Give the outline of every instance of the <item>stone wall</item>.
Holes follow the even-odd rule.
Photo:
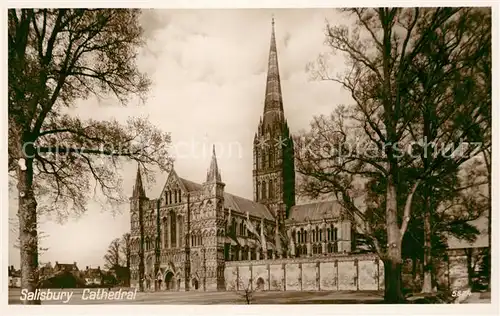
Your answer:
[[[335,255],[324,257],[295,258],[251,261],[236,261],[226,262],[224,274],[227,291],[240,291],[245,289],[256,290],[289,291],[355,290],[382,290],[384,286],[383,270],[383,263],[374,255]]]
[[[473,273],[472,277],[479,273],[480,264],[488,248],[465,248],[463,249],[451,249],[447,251],[447,255],[442,258],[434,258],[435,262],[437,282],[440,289],[454,290],[458,290],[466,288],[470,286],[469,281],[469,272]],[[417,261],[417,265],[413,266],[413,261],[409,259],[404,262],[402,277],[405,287],[418,291],[421,289],[423,281],[422,274],[422,263]]]

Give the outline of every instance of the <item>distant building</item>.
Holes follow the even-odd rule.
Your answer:
[[[9,287],[20,287],[21,285],[21,271],[14,268],[14,266],[9,266],[8,271],[9,283]]]
[[[82,271],[82,275],[85,281],[85,285],[101,285],[102,283],[103,277],[103,273],[100,268],[100,265],[96,268],[91,268],[88,265],[84,271]]]
[[[57,260],[52,268],[50,263],[40,267],[40,286],[43,288],[70,288],[85,287],[85,281],[82,275],[84,271],[79,270],[76,262],[73,262],[73,264],[63,263],[59,263]]]
[[[41,281],[46,280],[50,278],[54,275],[54,269],[51,263],[49,262],[45,264],[44,265],[40,264],[39,273],[39,278]]]
[[[75,275],[78,274],[79,270],[77,266],[77,263],[75,262],[72,264],[60,263],[57,261],[56,261],[54,266],[53,271],[54,274],[58,274],[66,272],[68,272]]]

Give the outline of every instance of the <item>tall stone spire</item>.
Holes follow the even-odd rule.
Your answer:
[[[134,198],[145,197],[145,191],[143,186],[141,174],[140,169],[140,167],[138,163],[137,170],[136,179],[135,184],[133,188],[133,193],[132,197]]]
[[[253,178],[254,201],[265,204],[276,217],[281,227],[290,209],[295,203],[295,188],[294,147],[293,142],[284,113],[276,44],[274,18],[272,18],[272,25],[265,98],[264,103],[264,113],[259,122],[257,132],[254,137]]]
[[[221,175],[218,167],[215,149],[215,145],[213,145],[212,159],[211,162],[210,167],[207,173],[207,182],[221,182]]]
[[[268,63],[268,69],[266,87],[266,92],[264,106],[264,124],[270,124],[277,119],[281,121],[284,117],[282,96],[280,80],[275,33],[275,27],[274,16],[272,19],[272,26],[270,47]]]

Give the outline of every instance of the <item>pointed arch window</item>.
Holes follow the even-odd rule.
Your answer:
[[[272,199],[274,194],[273,195],[274,180],[269,180],[268,192],[268,196],[271,200]]]
[[[258,201],[261,197],[261,193],[260,190],[261,186],[261,182],[259,180],[256,185],[256,193],[257,199]]]
[[[163,221],[163,230],[162,228],[163,234],[163,248],[167,248],[168,246],[168,222],[166,218],[164,216]]]
[[[266,181],[263,181],[262,184],[262,192],[261,199],[266,199]]]
[[[170,243],[171,247],[175,247],[177,240],[176,241],[177,229],[176,225],[177,221],[176,219],[175,212],[174,211],[170,211],[170,233]]]
[[[178,242],[180,247],[182,247],[185,242],[184,229],[184,220],[182,216],[181,216],[179,217],[178,218],[178,222],[179,238]]]
[[[329,230],[329,235],[328,239],[329,241],[333,241],[334,239],[334,229],[335,231],[333,224],[331,224]]]
[[[235,218],[232,218],[231,223],[231,234],[237,235],[236,234],[236,222]]]

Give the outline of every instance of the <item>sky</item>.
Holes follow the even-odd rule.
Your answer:
[[[252,143],[263,108],[271,30],[271,19],[274,14],[277,46],[285,114],[292,132],[307,128],[314,115],[330,113],[336,105],[350,103],[350,96],[335,83],[313,81],[306,69],[307,64],[316,60],[319,54],[329,50],[324,44],[326,21],[342,21],[334,9],[282,9],[278,10],[248,9],[244,10],[147,10],[140,19],[148,42],[138,60],[139,67],[151,77],[153,84],[145,105],[133,104],[125,108],[116,104],[98,104],[93,100],[78,103],[74,113],[83,119],[90,118],[104,120],[112,118],[125,122],[129,117],[145,117],[163,131],[170,132],[175,150],[175,169],[180,177],[202,183],[209,166],[213,143],[216,145],[218,163],[228,192],[252,199]],[[118,214],[113,214],[90,200],[86,214],[69,219],[61,224],[53,218],[40,218],[40,230],[44,236],[40,242],[47,250],[40,255],[40,263],[52,262],[77,263],[80,268],[104,265],[103,257],[110,242],[129,230],[129,205],[123,205]],[[129,162],[123,169],[123,189],[127,197],[131,195],[137,166]],[[146,190],[149,198],[157,198],[166,179],[167,174],[157,173],[155,184],[149,184]],[[13,245],[17,235],[12,228],[9,237],[9,264],[19,267],[19,251]],[[12,194],[9,205],[9,218],[16,219],[17,202]],[[340,72],[345,62],[337,57]]]
[[[147,118],[158,128],[171,134],[175,169],[178,175],[189,180],[202,183],[209,167],[213,144],[216,145],[218,163],[227,192],[252,199],[252,146],[259,119],[263,112],[267,66],[271,33],[271,20],[274,15],[279,65],[285,114],[292,134],[307,128],[314,115],[329,114],[337,105],[353,103],[349,94],[333,81],[313,81],[306,69],[307,64],[316,60],[319,55],[330,51],[324,43],[326,21],[339,24],[347,22],[333,9],[280,9],[276,10],[249,9],[245,10],[146,10],[140,19],[147,41],[140,53],[138,63],[141,70],[149,75],[153,83],[147,100],[143,105],[133,101],[127,108],[116,104],[99,104],[93,100],[79,102],[72,113],[84,119],[106,120],[111,118],[124,122],[131,117]],[[40,255],[40,262],[78,263],[79,268],[104,266],[103,257],[111,241],[130,230],[129,204],[124,204],[116,215],[94,201],[89,201],[87,213],[60,223],[53,218],[40,218],[41,246],[49,249]],[[122,170],[124,194],[131,196],[137,168],[135,164],[127,163]],[[147,184],[146,194],[153,199],[158,197],[168,175],[158,172],[155,183]],[[19,250],[13,246],[17,236],[15,230],[11,228],[9,236],[9,264],[19,267]],[[9,215],[10,223],[15,223],[17,208],[16,194],[10,194]],[[342,57],[335,55],[331,61],[333,74],[345,69]],[[484,235],[478,242],[483,245],[487,240]],[[459,241],[451,240],[455,246]]]

